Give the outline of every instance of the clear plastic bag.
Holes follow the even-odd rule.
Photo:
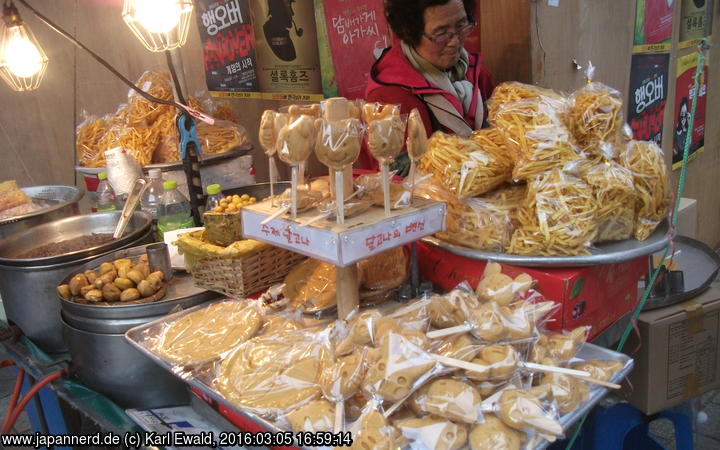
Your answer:
[[[597,206],[596,216],[597,228],[597,235],[594,242],[602,242],[629,239],[632,235],[634,222],[634,207],[637,196],[631,171],[613,162],[611,163],[594,165],[584,173],[583,179],[592,188]]]
[[[397,402],[404,399],[433,375],[434,370],[438,364],[426,351],[412,343],[402,335],[393,332],[388,334],[381,342],[381,351],[379,360],[370,366],[363,382],[363,390],[373,397],[386,401]]]
[[[513,278],[503,273],[501,264],[492,262],[488,262],[483,273],[483,277],[478,284],[475,292],[480,300],[485,302],[492,301],[502,306],[506,306],[516,301],[521,299],[523,294],[527,292],[533,285],[534,281],[531,276],[526,273],[522,273]]]
[[[362,199],[352,198],[354,199],[347,200],[343,203],[344,213],[344,217],[350,217],[361,214],[369,209],[372,205],[372,203],[364,198]],[[318,206],[318,211],[322,214],[327,214],[329,219],[334,220],[337,212],[337,207],[334,200],[327,200],[319,202]]]
[[[462,324],[467,321],[473,311],[481,305],[476,296],[468,287],[462,285],[444,295],[435,294],[430,297],[428,307],[428,314],[432,326],[439,329],[448,328]]]
[[[489,449],[508,450],[520,450],[525,439],[525,435],[518,431],[505,425],[501,420],[494,416],[488,415],[483,423],[475,425],[471,430],[468,437],[469,445],[471,450],[485,450]]]
[[[570,111],[568,123],[571,131],[578,144],[589,157],[596,159],[604,158],[609,160],[617,157],[615,144],[618,139],[624,123],[622,110],[623,106],[622,99],[620,92],[599,82],[591,82],[572,93]]]
[[[480,393],[472,384],[452,378],[445,377],[430,381],[421,389],[415,393],[411,402],[413,408],[422,413],[430,414],[440,417],[444,417],[456,422],[471,424],[483,422],[482,401]]]
[[[514,81],[499,84],[494,90],[488,102],[488,119],[490,123],[505,129],[510,129],[514,126],[520,126],[525,129],[529,127],[561,121],[567,115],[569,107],[568,99],[561,94],[552,90],[518,82]],[[510,109],[507,105],[513,105]]]
[[[518,158],[512,172],[513,180],[531,182],[535,177],[555,168],[581,158],[579,150],[575,147],[574,142],[568,130],[563,125],[553,124],[538,126],[527,131],[523,139]]]
[[[360,153],[363,130],[359,120],[355,118],[335,121],[330,121],[323,119],[317,119],[315,122],[315,132],[317,144],[315,146],[315,153],[321,163],[333,169],[340,170],[344,167],[355,162]]]
[[[128,106],[126,120],[129,125],[144,125],[151,126],[159,116],[175,108],[170,105],[160,104],[146,99],[133,90],[130,90],[128,97]],[[146,71],[141,76],[136,83],[136,86],[155,97],[168,101],[173,101],[174,97],[173,88],[170,73],[165,71]]]
[[[278,418],[321,397],[321,390],[318,382],[323,369],[332,363],[331,350],[327,331],[308,329],[278,333],[268,336],[259,336],[241,345],[229,356],[222,361],[214,386],[229,401],[239,407],[268,418]]]
[[[336,267],[328,263],[313,259],[308,259],[299,264],[291,270],[285,278],[283,292],[284,296],[290,300],[290,304],[295,308],[303,307],[307,310],[320,310],[328,308],[336,304]]]
[[[277,132],[276,147],[277,153],[281,160],[286,163],[292,165],[297,165],[307,160],[311,153],[314,145],[314,123],[313,118],[307,115],[301,115],[294,120],[290,121]]]
[[[662,149],[652,142],[648,141],[631,141],[619,157],[620,164],[632,172],[637,198],[635,205],[635,214],[634,235],[636,239],[643,240],[649,237],[662,220],[668,216],[670,205],[670,192],[668,170],[664,160]]]
[[[370,310],[360,313],[354,312],[352,316],[348,318],[349,322],[347,328],[347,333],[341,336],[335,347],[335,355],[346,355],[351,353],[360,347],[372,345],[374,333],[375,322],[383,316],[376,310]]]
[[[536,343],[534,344],[530,359],[532,362],[541,363],[547,359],[551,359],[555,364],[567,362],[574,358],[584,342],[586,341],[590,330],[590,326],[582,326],[568,332],[562,333],[541,333]]]
[[[200,143],[202,152],[202,156],[211,156],[225,153],[242,146],[248,142],[248,136],[246,130],[240,125],[227,121],[216,120],[212,125],[202,122],[197,122],[197,137]]]
[[[556,416],[551,409],[544,408],[540,400],[537,395],[541,393],[543,389],[532,391],[525,391],[517,389],[507,389],[502,392],[496,405],[496,414],[502,421],[506,425],[516,430],[523,431],[534,431],[546,436],[551,437],[552,441],[556,437],[562,437],[563,433],[563,427],[556,421]],[[545,392],[550,393],[545,388]]]
[[[414,418],[397,420],[392,423],[402,434],[409,443],[411,449],[419,449],[458,450],[467,445],[468,432],[465,426],[456,424],[448,420],[434,417],[428,417],[424,418]]]
[[[513,219],[518,208],[526,196],[526,189],[525,185],[517,186],[503,186],[482,196],[463,200],[459,200],[450,192],[443,187],[429,182],[422,182],[415,189],[415,195],[447,203],[447,210],[445,230],[434,234],[439,238],[451,243],[479,250],[496,251],[501,252],[509,245],[513,229]]]
[[[319,205],[324,199],[324,193],[320,191],[310,190],[298,188],[297,195],[297,211],[299,212],[306,211]],[[283,193],[278,196],[278,204],[283,207],[288,207],[291,203],[291,189],[286,189]]]
[[[578,178],[564,173],[559,169],[554,169],[531,182],[525,204],[519,209],[516,217],[518,224],[514,232],[507,253],[526,255],[559,256],[575,256],[589,253],[589,247],[597,235],[596,215],[597,211],[597,204],[589,186]]]
[[[332,432],[334,428],[335,412],[335,408],[333,404],[324,399],[314,400],[287,413],[285,418],[293,432],[309,432],[313,433],[322,432]]]
[[[407,250],[401,246],[362,260],[358,262],[358,277],[362,290],[379,291],[393,289],[401,285],[407,280],[409,273],[409,265],[410,259]]]
[[[354,183],[357,189],[363,191],[362,196],[363,199],[369,199],[375,206],[384,206],[384,197],[382,185],[382,177],[380,173],[375,174],[370,174],[362,175],[356,179]],[[408,207],[410,203],[410,198],[409,193],[403,183],[396,183],[391,181],[389,185],[390,189],[390,204],[392,209],[400,209]],[[390,172],[391,180],[395,172]]]
[[[485,343],[491,343],[510,342],[528,339],[537,334],[537,326],[542,324],[544,319],[558,307],[554,302],[535,303],[528,301],[523,301],[510,306],[501,306],[494,302],[482,303],[478,308],[471,311],[468,321],[471,326],[471,333]]]
[[[242,300],[232,300],[219,302],[169,321],[165,324],[163,330],[148,342],[148,348],[164,359],[179,366],[190,367],[198,366],[222,358],[239,345],[251,338],[261,329],[263,318],[263,312],[259,303]]]
[[[106,134],[111,124],[106,117],[97,118],[91,115],[78,125],[76,131],[76,154],[79,165],[92,168],[99,168],[105,166],[105,159],[104,152],[100,151],[99,144],[100,139]]]
[[[369,408],[362,412],[361,416],[350,429],[353,436],[353,448],[364,449],[389,450],[394,450],[403,446],[400,434],[396,428],[390,424],[384,416],[376,408]]]
[[[320,376],[319,383],[325,397],[334,402],[342,402],[353,396],[359,391],[367,369],[367,360],[368,348],[363,348],[349,355],[337,357],[331,365],[325,366]]]
[[[573,361],[569,366],[574,369],[586,371],[590,373],[592,378],[604,381],[610,381],[615,373],[622,369],[624,367],[622,363],[618,361],[608,360],[610,361],[594,360],[589,360],[587,361]]]
[[[513,164],[512,157],[507,150],[496,145],[488,145],[479,139],[472,139],[440,132],[435,132],[431,137],[428,143],[428,151],[421,159],[418,168],[421,173],[433,174],[432,180],[437,184],[441,185],[460,198],[467,198],[477,196],[490,191],[509,180]]]
[[[368,149],[381,163],[385,162],[389,164],[402,150],[404,146],[406,123],[406,119],[400,115],[400,105],[395,105],[389,104],[383,105],[376,103],[365,103],[362,108],[362,116],[367,128],[367,132],[366,136]]]
[[[569,375],[557,373],[546,373],[542,375],[542,379],[540,386],[549,386],[552,397],[559,411],[562,415],[567,414],[576,409],[589,399],[589,388],[585,383],[578,379]],[[553,363],[552,359],[544,362],[547,363]]]

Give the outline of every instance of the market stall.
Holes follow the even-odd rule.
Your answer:
[[[45,433],[74,434],[69,416],[58,412],[57,397],[104,430],[138,440],[143,434],[126,419],[162,435],[179,435],[180,426],[154,423],[162,408],[189,404],[194,412],[187,443],[224,446],[397,448],[420,449],[544,448],[581,435],[586,418],[604,399],[629,397],[646,412],[675,403],[651,401],[640,388],[633,394],[621,392],[629,376],[646,377],[649,357],[622,353],[636,322],[649,324],[637,333],[647,342],[660,342],[653,324],[665,315],[638,317],[651,297],[661,306],[705,292],[719,265],[709,249],[675,236],[689,150],[686,144],[680,183],[675,190],[662,148],[651,140],[636,139],[626,120],[622,92],[597,80],[590,66],[584,80],[567,93],[517,81],[501,82],[487,101],[487,126],[465,135],[428,130],[418,109],[402,114],[401,106],[320,94],[320,75],[284,93],[287,102],[245,112],[239,100],[218,100],[227,80],[208,69],[208,93],[189,95],[166,45],[168,70],[147,70],[133,83],[92,52],[93,56],[132,89],[113,113],[96,108],[76,128],[74,162],[90,193],[98,189],[97,210],[112,204],[117,211],[78,215],[79,190],[60,186],[19,188],[14,181],[0,184],[0,289],[8,323],[0,341],[16,364],[41,381],[35,387],[53,400],[32,410]],[[258,47],[266,81],[247,78],[237,96],[276,99],[286,63],[267,60],[307,56],[304,47],[279,43],[287,33],[301,37],[310,13],[289,1],[286,33],[277,30],[278,6],[237,8],[238,33],[253,32],[242,16],[267,17]],[[696,350],[681,333],[703,336],[717,296],[711,289],[699,307],[677,307],[672,319],[686,327],[672,335],[684,354]],[[682,399],[715,382],[706,366],[691,381],[679,375],[667,384]],[[672,265],[678,251],[712,269],[679,285]],[[160,41],[150,40],[126,6],[126,21],[148,49],[179,31],[162,31]],[[380,163],[378,173],[352,170],[363,149]],[[206,8],[199,22],[206,58],[214,19]],[[3,434],[35,393],[32,389],[26,398],[13,400]],[[411,171],[404,179],[390,168],[406,151]],[[186,1],[178,11],[179,24],[191,17],[193,2]],[[270,183],[255,184],[255,166],[266,168]],[[706,49],[697,49],[696,89]],[[149,197],[152,183],[161,187],[163,200]],[[230,72],[233,77],[250,69],[239,62]],[[60,29],[78,47],[90,51]],[[173,415],[191,414],[179,407]]]

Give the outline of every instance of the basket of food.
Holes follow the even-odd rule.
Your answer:
[[[185,258],[186,267],[190,271],[197,286],[236,298],[240,298],[266,289],[284,278],[287,273],[305,257],[296,253],[253,240],[240,240],[223,247],[208,242],[206,229],[180,235],[175,243]]]
[[[233,195],[228,195],[220,200],[219,205],[203,214],[203,223],[206,230],[205,237],[211,243],[220,246],[228,246],[233,243],[242,239],[242,224],[240,210],[243,206],[256,203],[256,198],[246,194],[240,195],[237,194]]]

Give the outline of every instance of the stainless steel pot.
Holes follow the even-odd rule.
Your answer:
[[[123,248],[134,246],[152,241],[151,216],[144,212],[135,212],[124,236],[107,244],[84,250],[47,258],[18,259],[13,257],[45,244],[73,238],[94,233],[112,233],[119,218],[120,212],[110,212],[71,217],[40,225],[13,235],[0,242],[0,293],[8,320],[19,326],[23,333],[45,351],[53,353],[68,350],[62,339],[62,329],[60,317],[60,304],[57,299],[56,287],[67,274],[77,272],[79,267],[98,256]]]
[[[33,227],[48,222],[79,214],[79,203],[85,192],[77,187],[57,185],[22,187],[21,190],[37,204],[43,207],[39,210],[6,219],[0,221],[0,240],[10,235]]]
[[[80,304],[60,299],[63,323],[63,334],[72,358],[73,366],[82,382],[89,387],[108,396],[124,408],[149,408],[187,403],[187,393],[184,383],[149,359],[125,341],[124,333],[131,328],[162,317],[176,308],[186,308],[218,298],[218,294],[194,287],[190,274],[178,272],[167,286],[164,299],[153,303],[131,305],[101,306],[89,304]],[[119,258],[135,258],[144,253],[146,245],[112,253],[85,264],[77,270],[97,269],[102,262],[110,262]],[[73,275],[69,274],[62,282],[66,284]]]

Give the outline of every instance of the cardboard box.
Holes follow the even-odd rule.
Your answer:
[[[551,269],[531,268],[503,265],[503,272],[513,277],[523,272],[530,274],[537,283],[536,289],[547,298],[562,305],[547,325],[549,329],[568,330],[581,326],[588,325],[592,326],[589,338],[591,340],[636,306],[638,299],[637,285],[639,280],[647,271],[647,257],[642,257],[637,259],[617,264],[575,268],[555,268]],[[443,249],[418,242],[418,258],[421,272],[424,278],[433,282],[437,290],[449,290],[466,280],[474,289],[482,276],[486,262],[455,255]]]
[[[632,335],[623,350],[635,359],[635,368],[629,377],[631,387],[627,392],[630,403],[648,415],[677,405],[706,392],[720,387],[720,360],[718,352],[718,340],[720,329],[720,290],[711,288],[699,297],[680,304],[642,313],[638,318],[639,342],[636,334]]]
[[[698,211],[697,202],[695,199],[681,198],[677,226],[677,234],[697,239],[698,225]]]

